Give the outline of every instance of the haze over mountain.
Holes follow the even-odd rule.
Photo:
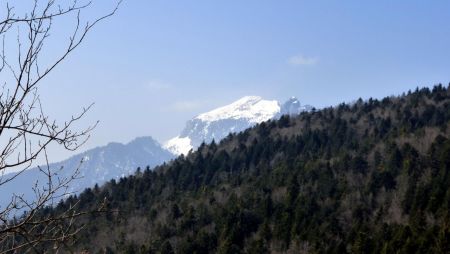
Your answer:
[[[157,141],[150,137],[141,137],[135,139],[127,144],[123,144],[114,142],[110,143],[105,146],[95,148],[73,156],[63,161],[49,165],[52,170],[62,169],[57,173],[60,179],[71,177],[77,169],[79,173],[74,181],[70,185],[70,192],[78,192],[83,190],[96,184],[100,185],[109,180],[116,179],[129,175],[135,172],[138,167],[153,167],[171,159],[175,157],[171,153],[161,147]],[[22,195],[29,200],[33,199],[34,192],[32,188],[36,185],[43,189],[42,183],[46,183],[45,175],[40,172],[39,168],[32,168],[19,175],[15,181],[5,184],[0,195],[0,206],[4,206],[11,200],[12,194]],[[4,180],[14,175],[12,174],[6,174]],[[20,181],[21,185],[13,184]]]
[[[221,140],[231,133],[237,133],[253,126],[259,123],[272,119],[277,119],[283,114],[294,115],[302,112],[311,110],[313,107],[308,105],[302,106],[298,99],[293,97],[283,104],[275,100],[265,100],[258,96],[246,96],[230,104],[199,115],[188,121],[185,127],[179,135],[167,141],[163,146],[175,155],[186,154],[191,150],[198,147],[202,142],[209,143],[214,140],[217,142]]]

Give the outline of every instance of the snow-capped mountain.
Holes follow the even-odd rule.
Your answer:
[[[69,191],[77,192],[96,184],[100,185],[111,179],[116,179],[134,173],[138,167],[143,168],[147,166],[153,167],[168,161],[181,154],[187,154],[189,150],[197,148],[203,142],[219,141],[231,133],[239,132],[269,119],[276,119],[285,114],[293,115],[310,110],[312,106],[302,106],[298,100],[293,97],[283,104],[273,100],[265,100],[257,96],[246,96],[230,104],[199,115],[188,122],[180,135],[167,141],[163,147],[156,141],[150,137],[137,138],[128,144],[112,143],[83,152],[61,162],[50,164],[51,169],[62,169],[58,174],[59,178],[70,177],[75,169],[79,168],[79,178],[72,182]],[[22,194],[25,199],[34,199],[32,187],[37,183],[39,188],[46,183],[45,176],[36,168],[25,171],[13,181],[2,186],[2,191],[0,195],[0,206],[3,207],[11,198],[13,193]],[[5,175],[5,180],[10,176]]]
[[[192,149],[196,149],[202,142],[210,143],[212,140],[219,141],[226,137],[229,133],[233,133],[242,131],[257,124],[270,119],[276,119],[285,114],[294,115],[306,111],[311,110],[312,106],[307,105],[303,107],[297,99],[293,97],[283,104],[275,100],[265,100],[258,96],[246,96],[230,104],[199,115],[187,122],[185,127],[179,135],[167,141],[163,146],[175,155],[186,154]]]
[[[296,115],[301,113],[302,112],[306,111],[310,111],[314,108],[310,105],[302,105],[296,97],[292,97],[282,105],[280,109],[280,114],[276,116],[279,118],[282,115]]]
[[[79,179],[74,180],[71,184],[69,191],[80,191],[88,187],[92,187],[96,184],[100,185],[108,180],[115,179],[134,173],[138,167],[144,168],[147,166],[153,167],[174,158],[174,155],[166,150],[156,141],[150,137],[143,137],[135,139],[127,144],[115,143],[110,143],[105,146],[95,148],[79,154],[61,162],[50,164],[50,168],[54,170],[62,169],[58,174],[59,178],[70,177],[77,168],[79,168]],[[33,198],[33,192],[31,187],[38,181],[38,185],[46,184],[46,180],[43,174],[39,172],[39,168],[34,168],[25,171],[14,181],[3,186],[0,195],[0,207],[10,200],[12,193],[23,194],[25,198]],[[6,180],[9,175],[5,175]]]
[[[213,110],[199,115],[195,118],[200,120],[204,122],[216,122],[221,120],[236,119],[246,119],[248,122],[257,123],[268,120],[276,113],[280,112],[280,107],[277,101],[273,100],[264,100],[258,96],[246,96],[230,104]]]

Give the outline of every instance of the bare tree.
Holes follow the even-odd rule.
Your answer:
[[[103,16],[89,20],[83,20],[81,14],[92,6],[91,2],[44,0],[27,1],[28,11],[20,12],[8,2],[3,4],[0,14],[0,81],[2,82],[0,92],[0,188],[6,184],[14,181],[29,168],[30,168],[38,157],[45,158],[47,165],[38,169],[46,178],[46,183],[37,183],[33,188],[35,196],[31,201],[18,194],[13,194],[8,205],[0,208],[0,253],[10,253],[43,252],[36,246],[53,246],[57,249],[80,230],[73,224],[74,218],[87,213],[78,211],[73,206],[59,214],[43,216],[38,215],[41,209],[68,194],[68,187],[78,176],[77,170],[69,177],[58,177],[58,169],[50,168],[47,155],[48,147],[53,144],[58,144],[64,149],[73,151],[77,149],[89,138],[89,134],[96,124],[80,130],[74,130],[74,124],[86,114],[91,106],[85,108],[77,115],[73,115],[66,122],[58,123],[45,114],[38,92],[39,84],[79,46],[94,26],[115,13],[121,1],[118,1],[112,11]],[[65,48],[55,60],[45,65],[40,63],[40,57],[48,53],[46,46],[54,24],[62,18],[73,18],[73,26],[67,39]],[[24,214],[17,218],[18,213]],[[12,169],[15,173],[11,174]]]

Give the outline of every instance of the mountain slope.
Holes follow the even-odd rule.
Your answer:
[[[286,104],[281,106],[275,101],[266,101],[259,97],[253,96],[247,96],[234,103],[200,115],[189,122],[179,137],[170,140],[166,149],[161,147],[158,142],[149,137],[138,138],[125,145],[118,143],[111,143],[106,146],[92,149],[74,156],[61,162],[50,165],[51,169],[63,168],[62,172],[58,172],[59,177],[63,178],[68,177],[79,167],[79,179],[72,182],[69,191],[76,192],[95,185],[103,183],[111,179],[116,179],[133,173],[137,167],[154,166],[161,164],[175,158],[175,155],[186,153],[190,150],[199,146],[203,141],[208,142],[221,140],[231,132],[239,132],[257,123],[285,114],[296,114],[308,108],[301,107],[297,99],[291,98]],[[33,200],[33,193],[32,186],[37,182],[42,184],[46,183],[45,175],[35,168],[25,172],[18,178],[23,184],[19,186],[13,183],[5,185],[3,191],[0,195],[0,206],[9,203],[12,193],[23,194],[29,200]],[[12,175],[5,175],[6,179]]]
[[[72,197],[56,208],[42,211],[42,215],[62,211],[77,203],[80,210],[93,208],[104,199],[108,200],[107,208],[112,213],[96,214],[77,221],[86,228],[77,237],[74,250],[107,253],[450,253],[450,87],[437,86],[431,91],[427,88],[399,97],[391,97],[380,100],[358,101],[354,104],[305,113],[297,117],[283,117],[277,121],[264,122],[251,129],[224,139],[220,144],[202,145],[197,152],[179,158],[168,164],[108,183],[101,188],[89,189],[78,197]]]
[[[76,155],[68,159],[58,163],[54,163],[50,165],[50,169],[57,170],[62,168],[61,172],[58,172],[58,177],[62,178],[69,177],[78,169],[79,170],[78,179],[74,180],[70,186],[69,192],[78,192],[83,190],[96,184],[100,185],[112,179],[117,179],[131,174],[135,172],[137,167],[144,167],[148,166],[153,167],[163,163],[173,158],[173,155],[161,147],[158,142],[150,137],[143,137],[135,139],[127,144],[111,143],[102,147],[98,147]],[[23,194],[26,199],[32,200],[34,193],[32,189],[36,182],[43,184],[47,182],[44,174],[40,173],[38,167],[24,172],[14,181],[3,186],[0,195],[0,205],[4,206],[11,200],[12,193]],[[22,183],[19,185],[15,184],[18,182]],[[4,178],[8,178],[7,174]]]
[[[231,133],[237,133],[264,121],[271,119],[277,119],[283,114],[293,115],[310,110],[311,106],[302,106],[295,96],[282,105],[278,102],[274,100],[264,100],[258,96],[246,96],[230,104],[199,115],[187,122],[185,127],[179,136],[173,138],[166,142],[164,147],[176,155],[187,154],[189,150],[197,148],[202,142],[209,143],[213,140],[217,142],[221,140]]]

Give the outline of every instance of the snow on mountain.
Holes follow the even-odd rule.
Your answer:
[[[280,117],[284,114],[294,115],[311,109],[311,106],[302,106],[297,99],[293,97],[282,105],[277,100],[265,100],[258,96],[246,96],[230,104],[199,115],[187,122],[185,127],[181,133],[176,137],[171,139],[164,144],[164,147],[175,155],[186,154],[192,149],[196,148],[203,142],[209,143],[213,140],[218,141],[226,137],[229,133],[233,133],[242,131],[257,124],[270,119],[276,119]]]
[[[277,115],[278,118],[282,116],[280,115],[296,115],[301,113],[302,112],[306,111],[310,111],[314,108],[312,106],[308,105],[302,105],[299,100],[295,97],[292,97],[281,106],[281,110],[279,115]]]
[[[280,106],[278,102],[274,100],[273,101],[265,100],[258,96],[246,96],[226,106],[218,108],[208,112],[199,115],[196,118],[202,121],[207,122],[211,122],[218,121],[226,119],[247,119],[248,122],[255,123],[259,123],[267,120],[271,118],[280,111]]]
[[[137,138],[128,144],[110,143],[106,146],[98,147],[76,155],[64,161],[49,165],[53,169],[62,169],[57,176],[61,178],[70,177],[74,170],[79,168],[79,178],[72,182],[69,191],[77,192],[96,184],[100,185],[109,180],[129,175],[135,172],[136,168],[149,166],[153,167],[173,159],[175,155],[186,154],[192,149],[196,148],[203,142],[219,141],[224,138],[230,133],[234,133],[242,131],[257,124],[270,119],[276,119],[285,114],[294,115],[306,110],[311,110],[311,106],[302,106],[298,100],[293,97],[283,104],[273,100],[265,100],[257,96],[246,96],[230,104],[199,115],[187,122],[185,127],[179,135],[166,142],[163,147],[156,141],[150,137]],[[25,199],[33,199],[33,193],[32,188],[37,182],[39,186],[46,183],[45,176],[35,168],[24,171],[14,182],[5,184],[0,195],[0,206],[4,206],[10,199],[13,193],[22,194]]]
[[[167,141],[164,147],[165,148],[169,151],[176,155],[183,154],[185,154],[190,151],[194,147],[191,145],[191,141],[189,137],[186,137],[180,138],[180,136],[177,136]]]
[[[50,164],[50,168],[54,170],[62,169],[58,174],[59,178],[70,177],[77,168],[79,168],[79,179],[74,180],[71,184],[69,191],[74,192],[80,191],[88,187],[92,187],[96,184],[100,185],[109,180],[129,175],[135,172],[138,167],[144,168],[147,166],[153,167],[174,158],[174,155],[166,150],[156,141],[150,137],[143,137],[135,139],[127,144],[115,143],[117,142],[110,143],[105,146],[95,148],[79,154],[61,162]],[[0,206],[4,205],[10,200],[12,193],[23,194],[25,198],[33,198],[33,193],[31,187],[38,181],[41,185],[46,183],[45,176],[36,168],[25,171],[14,181],[3,186],[2,193],[0,193]],[[21,183],[19,186],[13,183]]]

